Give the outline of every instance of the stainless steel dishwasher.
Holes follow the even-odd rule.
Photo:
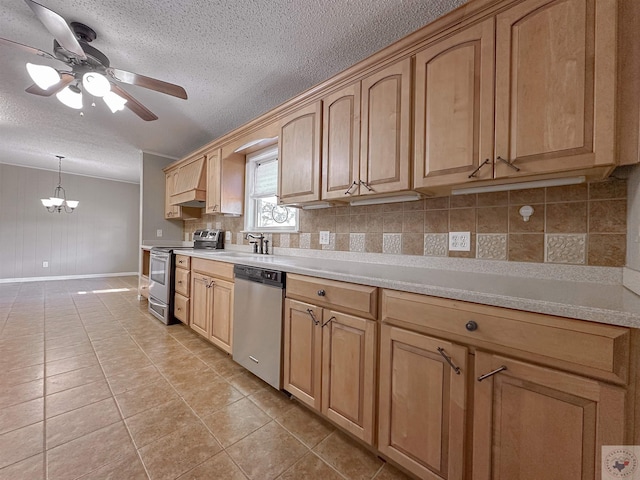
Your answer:
[[[282,387],[282,325],[285,273],[253,266],[235,265],[234,270],[235,281],[234,292],[233,345],[233,360],[238,363],[278,390]]]

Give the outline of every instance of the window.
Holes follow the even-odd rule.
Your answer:
[[[298,225],[298,213],[296,209],[278,205],[276,196],[278,176],[278,151],[276,146],[247,155],[247,165],[245,231],[297,231]]]

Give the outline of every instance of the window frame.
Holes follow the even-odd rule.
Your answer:
[[[262,196],[254,196],[253,193],[255,182],[255,173],[257,164],[260,162],[278,161],[278,146],[274,145],[247,155],[246,158],[245,204],[244,227],[243,233],[250,232],[280,233],[295,233],[299,232],[299,220],[298,209],[287,206],[295,220],[295,226],[284,226],[260,227],[258,224],[258,213],[257,202]],[[277,195],[277,190],[273,195]]]

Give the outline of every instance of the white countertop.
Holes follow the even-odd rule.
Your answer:
[[[187,249],[181,250],[181,254],[194,257],[275,269],[281,271],[417,293],[482,304],[624,326],[640,328],[640,297],[621,285],[611,282],[596,283],[592,282],[511,276],[495,273],[477,272],[342,260],[282,255],[261,255],[229,250],[212,251]],[[510,268],[508,262],[503,262],[502,267]]]

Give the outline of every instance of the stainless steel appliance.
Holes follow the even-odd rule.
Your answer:
[[[149,288],[148,311],[164,323],[169,324],[174,322],[172,309],[173,299],[174,281],[173,248],[165,247],[152,247],[150,255],[149,278]]]
[[[235,282],[234,291],[233,360],[235,361],[278,390],[282,387],[282,326],[285,273],[246,265],[234,265]]]
[[[196,230],[193,237],[194,241],[194,249],[220,249],[224,248],[223,240],[224,234],[223,230],[217,229],[204,229],[202,230]]]

